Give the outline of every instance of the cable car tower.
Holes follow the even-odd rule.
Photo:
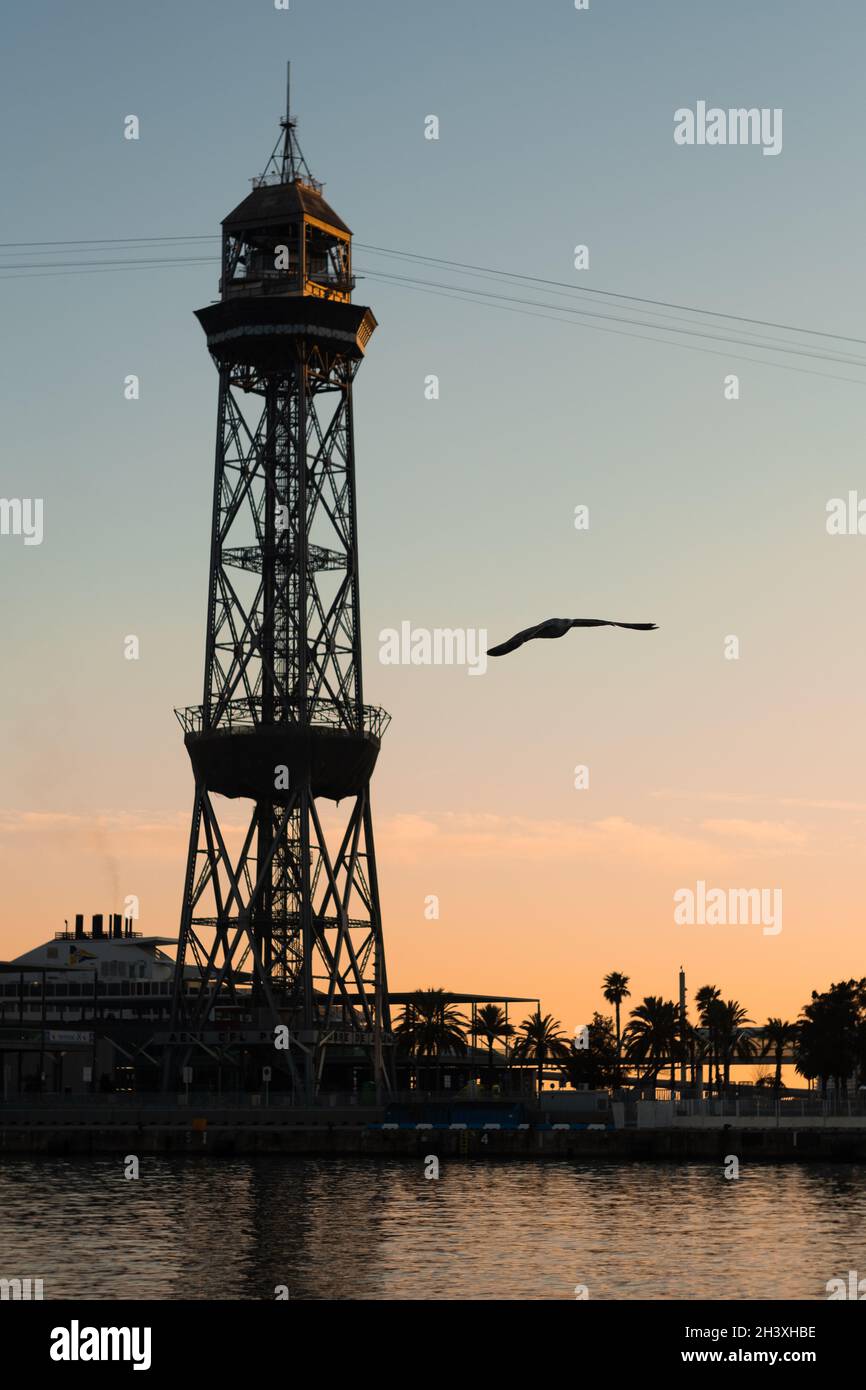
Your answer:
[[[220,377],[202,705],[177,711],[196,781],[173,994],[172,1030],[182,1030],[188,1051],[172,1050],[175,1067],[189,1060],[196,1041],[223,1056],[214,1040],[229,1021],[243,1051],[257,1029],[264,1042],[255,1059],[284,1069],[296,1090],[309,1098],[322,1086],[349,1090],[362,1074],[388,1089],[391,1033],[370,801],[370,782],[389,715],[363,703],[352,400],[353,380],[377,321],[369,308],[352,303],[351,231],[326,202],[301,153],[288,103],[276,147],[249,194],[223,221],[220,299],[196,312]],[[273,1049],[280,1025],[287,1051]]]

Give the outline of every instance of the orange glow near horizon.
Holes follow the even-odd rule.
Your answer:
[[[377,844],[390,989],[403,990],[425,987],[536,998],[570,1034],[595,1012],[613,1013],[601,996],[602,978],[613,969],[629,975],[631,993],[622,1017],[648,993],[677,998],[679,966],[686,970],[690,1011],[696,989],[709,982],[742,1003],[756,1024],[773,1014],[794,1020],[813,989],[824,989],[833,980],[860,974],[856,870],[830,836],[807,855],[793,826],[714,816],[688,829],[669,824],[643,825],[614,816],[597,822],[533,821],[517,817],[403,814],[379,817]],[[185,812],[162,816],[128,813],[99,817],[36,813],[0,817],[0,843],[6,868],[2,957],[9,959],[62,929],[75,912],[122,911],[127,890],[140,896],[139,928],[146,934],[176,935],[187,832]],[[768,874],[784,893],[783,930],[766,936],[760,925],[677,926],[673,918],[673,891],[702,879],[717,886],[766,882]],[[834,949],[828,952],[826,935],[814,927],[832,921]],[[433,894],[438,898],[439,918],[424,916]],[[514,1006],[521,1019],[530,1007]]]

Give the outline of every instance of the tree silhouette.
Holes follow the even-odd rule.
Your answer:
[[[610,972],[603,980],[603,996],[606,1001],[614,1006],[615,1010],[617,1056],[621,1056],[621,1044],[622,1040],[620,1011],[623,1000],[631,995],[628,986],[630,977],[618,972]]]
[[[569,1046],[562,1034],[560,1022],[549,1015],[542,1016],[539,1008],[519,1025],[523,1036],[519,1037],[512,1054],[516,1060],[535,1061],[537,1069],[537,1088],[540,1097],[543,1087],[543,1068],[547,1062],[564,1060],[569,1055]]]
[[[402,1016],[395,1029],[398,1045],[405,1054],[418,1060],[437,1059],[447,1055],[463,1057],[468,1053],[465,1032],[468,1026],[467,1020],[458,1012],[443,989],[417,990],[405,1004]]]

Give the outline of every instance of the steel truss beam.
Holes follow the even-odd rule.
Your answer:
[[[357,361],[298,341],[294,358],[271,373],[237,365],[221,367],[203,705],[182,717],[188,737],[266,733],[327,727],[336,737],[381,730],[385,719],[364,708],[361,675],[351,395]],[[390,1026],[368,783],[343,800],[337,815],[324,817],[309,776],[300,776],[277,793],[274,779],[251,801],[226,800],[199,771],[194,799],[175,982],[172,1028],[202,1034],[229,1011],[247,1011],[274,1030],[287,1027],[290,1041],[287,1063],[294,1080],[312,1094],[338,1038],[352,1037],[363,1050],[378,1085],[389,1085],[384,1048]]]

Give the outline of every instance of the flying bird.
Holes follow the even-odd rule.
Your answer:
[[[561,638],[570,628],[581,627],[611,626],[628,629],[644,631],[656,629],[658,625],[654,623],[630,623],[608,620],[577,618],[573,619],[553,618],[517,633],[507,640],[488,649],[487,656],[503,656],[515,650],[528,641],[538,638]]]

